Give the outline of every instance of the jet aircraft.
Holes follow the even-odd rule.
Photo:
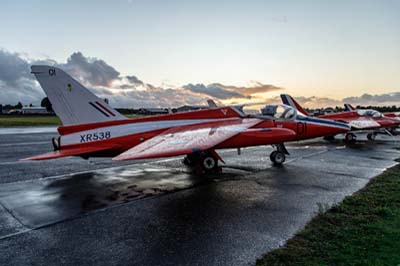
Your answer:
[[[156,158],[185,155],[184,163],[196,169],[200,169],[203,174],[219,171],[218,162],[223,160],[215,151],[220,149],[235,148],[239,150],[244,147],[275,144],[277,149],[270,154],[270,159],[277,164],[283,164],[287,153],[284,142],[348,132],[349,128],[347,124],[318,118],[311,118],[297,112],[294,108],[285,105],[267,106],[263,109],[260,115],[247,115],[237,108],[231,107],[215,107],[211,109],[154,116],[132,119],[128,119],[92,93],[86,88],[62,70],[53,66],[35,65],[30,68],[50,100],[55,112],[62,122],[62,126],[57,129],[60,136],[53,139],[54,151],[24,159],[25,160],[42,160],[59,158],[69,156],[79,156],[83,158],[96,157],[111,157],[115,160],[130,160]]]

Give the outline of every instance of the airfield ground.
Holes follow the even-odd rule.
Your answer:
[[[282,247],[270,252],[257,262],[258,266],[293,265],[303,266],[320,265],[360,265],[364,266],[389,265],[398,265],[400,260],[400,247],[399,243],[400,233],[400,166],[398,165],[387,170],[382,174],[372,179],[367,186],[354,194],[345,198],[343,202],[333,207],[326,212],[322,209],[320,213],[302,230],[291,239]]]
[[[220,153],[227,163],[223,170],[223,174],[206,178],[193,176],[182,167],[179,158],[159,160],[117,163],[106,159],[94,159],[87,161],[77,158],[69,158],[40,162],[19,162],[18,159],[51,150],[50,138],[56,135],[55,128],[0,129],[0,265],[226,265],[252,265],[265,253],[283,244],[316,215],[321,207],[327,208],[365,186],[371,178],[396,164],[395,159],[400,157],[397,139],[381,137],[374,143],[364,141],[348,148],[339,141],[332,143],[316,140],[287,145],[291,154],[283,168],[272,167],[268,156],[272,148],[261,147],[244,149],[241,156],[236,155],[236,150],[228,150]]]

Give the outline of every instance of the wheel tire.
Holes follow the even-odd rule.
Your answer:
[[[345,140],[348,142],[355,142],[356,140],[355,135],[351,133],[345,135]]]
[[[213,156],[209,154],[208,154],[203,157],[202,156],[201,163],[201,167],[204,171],[206,173],[214,173],[217,171],[218,167],[218,159]]]
[[[368,140],[373,141],[376,139],[376,134],[372,133],[368,133],[370,134],[367,134],[367,138]]]
[[[282,165],[285,161],[286,157],[284,153],[285,152],[279,151],[275,151],[271,153],[270,156],[271,161],[276,165]]]
[[[281,165],[282,164],[283,164],[286,158],[285,154],[283,152],[279,151],[278,150],[275,154],[275,164]]]
[[[270,156],[270,160],[274,163],[275,163],[274,159],[275,161],[275,155],[277,151],[272,151],[274,152],[271,152]]]

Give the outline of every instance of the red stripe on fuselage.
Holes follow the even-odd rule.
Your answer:
[[[112,116],[115,116],[115,114],[113,113],[108,109],[100,103],[96,101],[95,104],[96,102],[96,106],[97,105],[102,109]]]

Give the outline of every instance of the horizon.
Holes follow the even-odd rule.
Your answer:
[[[13,26],[0,28],[0,33],[3,41],[0,45],[0,104],[16,104],[15,100],[37,104],[45,94],[30,73],[29,65],[37,63],[51,64],[62,68],[102,98],[109,98],[112,105],[120,107],[134,107],[141,103],[151,107],[163,107],[167,104],[182,105],[197,105],[211,98],[222,104],[228,104],[263,102],[268,103],[274,102],[281,93],[291,94],[307,107],[339,106],[346,102],[358,105],[398,105],[400,101],[400,91],[398,87],[400,80],[400,19],[396,12],[400,7],[400,3],[396,1],[339,1],[324,3],[317,1],[237,1],[199,2],[174,0],[168,1],[103,1],[72,1],[54,4],[50,1],[6,1],[1,4],[0,14],[3,24]]]

